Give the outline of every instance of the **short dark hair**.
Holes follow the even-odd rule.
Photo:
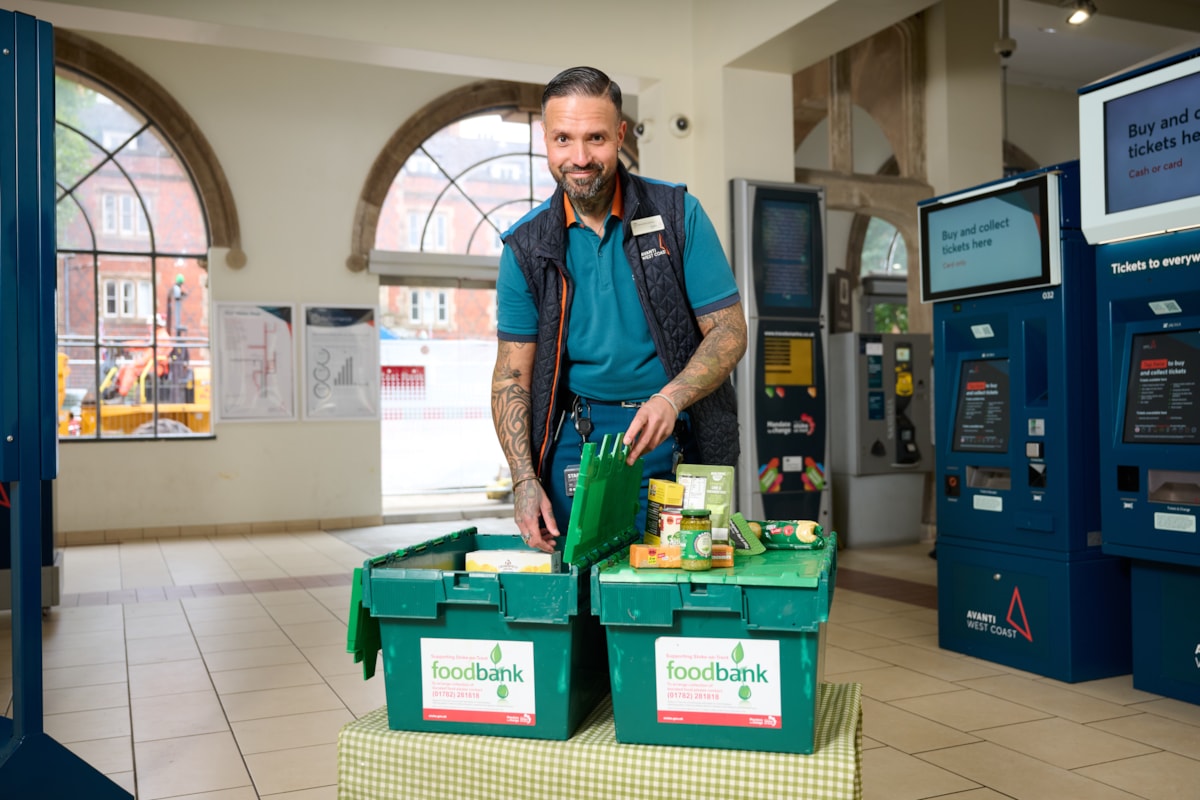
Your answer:
[[[622,95],[620,87],[603,72],[595,68],[584,66],[578,66],[564,70],[554,77],[546,86],[542,96],[542,106],[543,114],[547,103],[551,98],[570,96],[601,97],[607,96],[613,103],[619,115],[622,109]]]

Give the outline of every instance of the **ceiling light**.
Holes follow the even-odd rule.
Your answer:
[[[1075,25],[1079,25],[1087,21],[1097,10],[1095,4],[1089,0],[1076,0],[1074,3],[1074,8],[1067,20],[1068,24]]]

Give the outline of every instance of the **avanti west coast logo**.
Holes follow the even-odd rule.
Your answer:
[[[502,667],[503,653],[498,642],[490,652],[488,659],[492,664],[481,661],[476,661],[460,666],[448,666],[436,660],[430,665],[433,680],[455,680],[497,684],[496,695],[502,699],[509,696],[509,683],[525,683],[525,678],[522,669],[514,664]]]
[[[969,609],[966,613],[966,624],[968,628],[1007,638],[1014,638],[1018,635],[1033,643],[1033,635],[1018,587],[1014,587],[1007,614],[1005,620],[1010,627],[1000,626],[994,614]]]
[[[712,684],[721,683],[739,683],[738,696],[743,700],[747,700],[753,695],[749,684],[766,684],[770,682],[768,670],[759,663],[744,666],[745,653],[740,641],[734,648],[729,657],[731,664],[715,659],[705,664],[682,665],[670,659],[666,665],[667,680]]]

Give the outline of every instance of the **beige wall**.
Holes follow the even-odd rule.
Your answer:
[[[1008,140],[1030,156],[1042,167],[1079,158],[1078,97],[1076,93],[1023,86],[1009,85],[1007,95],[1008,117]]]
[[[240,270],[229,269],[222,258],[211,258],[209,282],[212,300],[303,304],[308,303],[377,304],[378,279],[346,270],[353,211],[370,163],[391,134],[415,109],[464,80],[455,76],[420,74],[357,64],[96,34],[94,39],[118,52],[164,84],[196,120],[221,160],[237,203],[247,264]],[[62,444],[57,513],[58,528],[65,531],[288,520],[331,519],[377,515],[380,510],[380,424],[359,422],[218,423],[216,440]]]
[[[927,181],[939,194],[1002,178],[1001,68],[991,46],[995,37],[995,9],[993,5],[972,0],[947,0],[927,13],[926,38],[927,47],[926,108]]]

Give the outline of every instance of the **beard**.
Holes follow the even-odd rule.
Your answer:
[[[584,165],[569,165],[572,170],[581,167],[593,173],[586,178],[569,177],[566,170],[560,168],[554,171],[554,177],[565,193],[576,206],[585,210],[592,211],[599,202],[605,198],[615,176],[615,170],[607,170],[604,165],[598,162],[594,162]]]

